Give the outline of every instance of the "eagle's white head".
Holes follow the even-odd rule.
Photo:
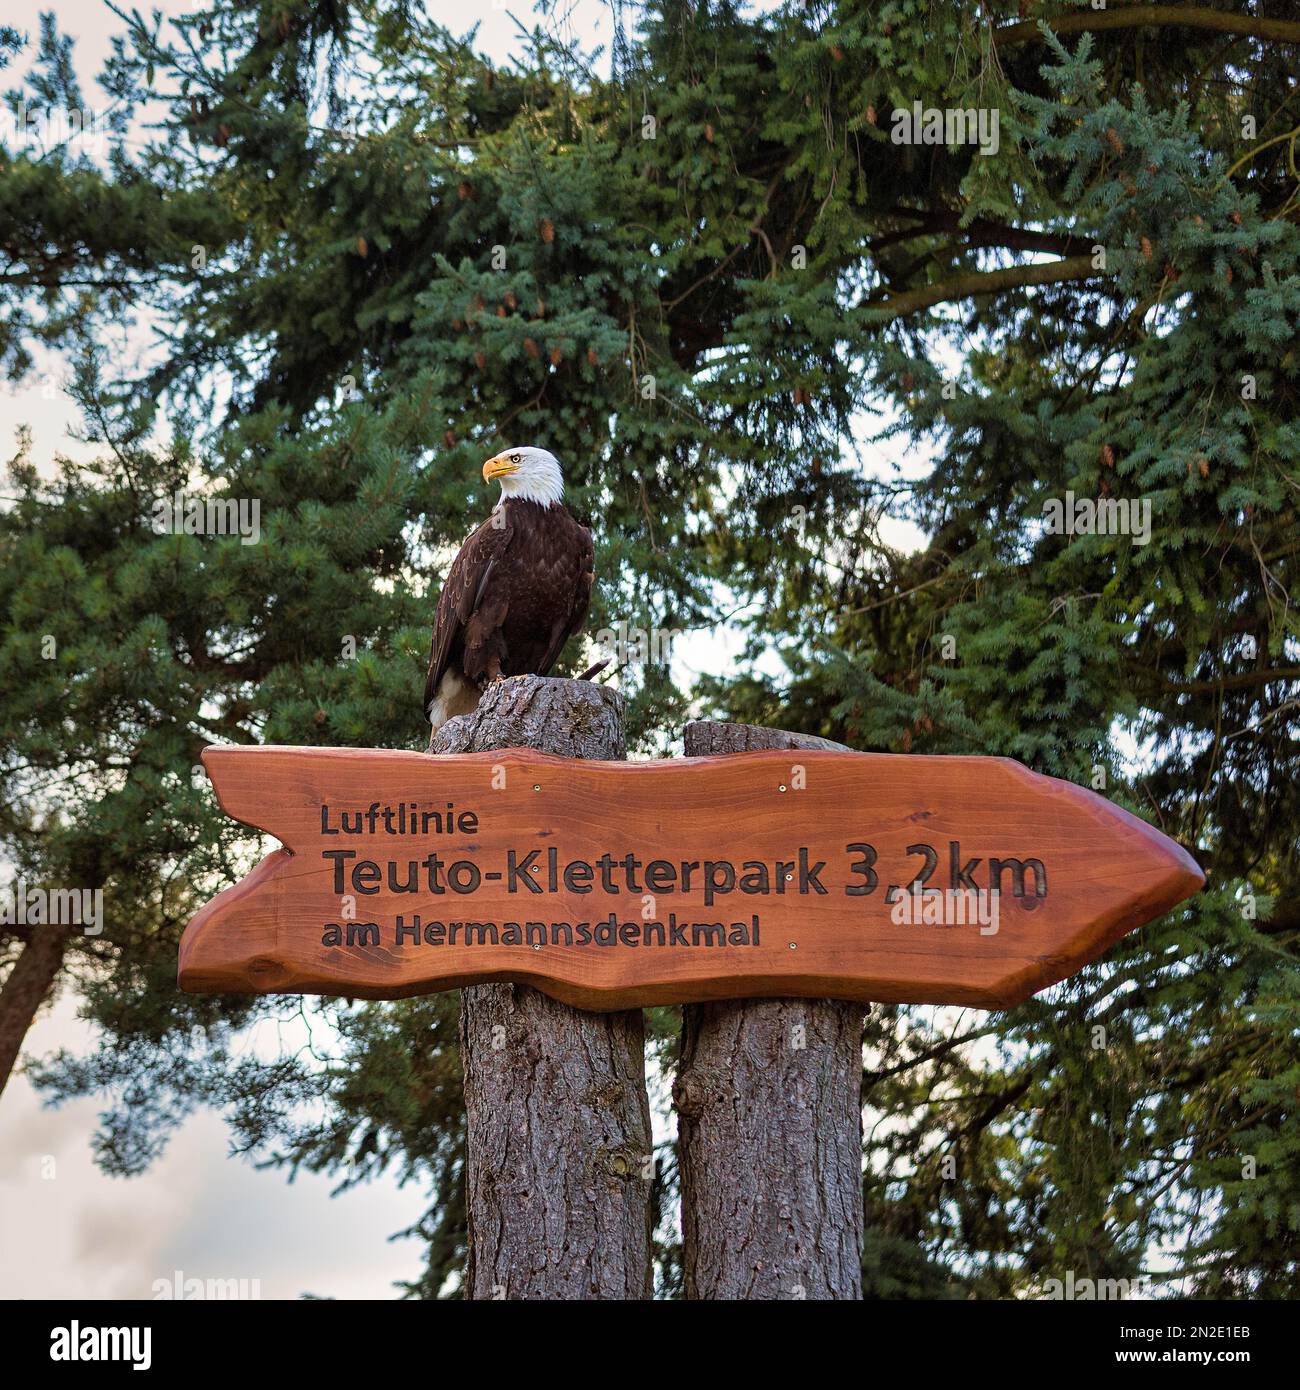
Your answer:
[[[486,461],[482,470],[484,481],[498,479],[501,485],[503,501],[509,498],[516,498],[549,506],[560,502],[563,494],[563,480],[558,460],[546,449],[530,446],[509,448]]]

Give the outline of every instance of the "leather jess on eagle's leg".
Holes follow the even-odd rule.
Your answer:
[[[861,1108],[863,1005],[837,999],[744,999],[684,1006],[679,1072],[674,1087],[681,1170],[685,1292],[689,1300],[849,1300],[861,1298],[861,1260],[864,1235]],[[802,749],[844,749],[844,745],[776,729],[704,721],[686,726],[686,756],[704,756],[769,749]]]
[[[576,1010],[525,985],[487,984],[462,990],[461,1036],[467,1121],[466,1195],[469,1229],[466,1295],[474,1299],[637,1299],[651,1296],[650,1197],[653,1151],[644,1069],[644,1036],[641,1010],[597,1013]],[[621,695],[588,682],[530,676],[489,685],[476,711],[446,723],[432,738],[430,753],[469,753],[504,747],[525,747],[574,758],[620,760],[626,755]]]

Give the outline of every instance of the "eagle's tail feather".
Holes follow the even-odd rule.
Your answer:
[[[444,674],[435,695],[426,712],[432,727],[435,732],[452,718],[469,713],[476,709],[481,695],[478,686],[450,667]]]

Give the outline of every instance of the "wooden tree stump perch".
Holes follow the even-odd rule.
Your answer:
[[[650,1196],[653,1148],[644,1073],[644,1029],[640,1010],[605,1013],[580,1012],[524,985],[490,984],[463,989],[460,1032],[467,1117],[466,1201],[470,1234],[465,1296],[475,1299],[637,1300],[651,1295]],[[587,682],[532,676],[491,684],[475,712],[450,721],[431,739],[430,753],[464,753],[504,747],[527,747],[562,756],[614,760],[626,756],[621,697],[613,690]]]
[[[709,756],[742,752],[772,750],[825,750],[845,752],[858,751],[830,739],[773,728],[720,721],[699,721],[687,724],[684,731],[684,751],[687,756]]]
[[[678,1118],[686,1297],[711,1300],[860,1299],[863,1234],[861,1107],[863,1005],[835,1000],[765,999],[684,1006],[680,1063],[673,1091]],[[769,749],[845,748],[825,739],[756,726],[700,722],[685,729],[685,754],[700,756]]]
[[[626,756],[622,697],[613,689],[587,681],[525,676],[490,684],[475,712],[452,719],[432,735],[428,753],[470,753],[506,747],[525,747],[568,757],[601,760],[623,760]]]

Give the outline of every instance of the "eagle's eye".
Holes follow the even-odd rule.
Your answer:
[[[510,454],[510,462],[515,465],[519,465],[521,458],[518,453]]]

